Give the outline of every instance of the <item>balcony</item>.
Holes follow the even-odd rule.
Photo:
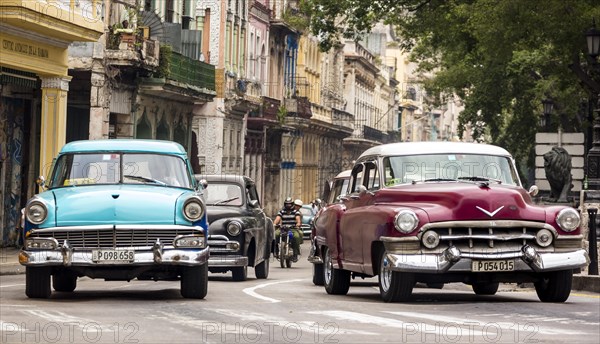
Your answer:
[[[159,42],[151,39],[146,39],[138,35],[128,33],[119,32],[115,33],[109,33],[107,45],[107,49],[105,55],[110,65],[117,66],[139,66],[151,70],[156,70],[159,65]]]
[[[263,101],[262,104],[262,108],[256,111],[251,111],[248,118],[248,127],[255,129],[260,129],[266,126],[274,126],[279,125],[278,114],[281,105],[281,101],[277,99],[266,97],[262,97]]]
[[[367,140],[369,140],[383,142],[384,137],[387,136],[383,132],[379,130],[365,125],[364,127],[363,125],[363,138]]]
[[[334,108],[333,107],[332,114],[332,122],[335,126],[336,125],[343,127],[346,127],[352,130],[354,130],[354,122],[355,120],[354,115],[349,113],[345,111]]]
[[[306,97],[301,97],[297,96],[297,97],[288,98],[284,99],[287,112],[288,112],[288,116],[291,116],[304,119],[310,119],[312,116],[312,112],[310,100]]]
[[[215,66],[207,63],[192,59],[178,53],[172,53],[172,59],[169,64],[170,74],[167,79],[180,83],[189,85],[197,88],[215,92]]]
[[[215,69],[214,65],[192,59],[172,51],[168,47],[163,51],[161,47],[161,55],[159,69],[158,78],[140,78],[142,91],[158,97],[165,98],[187,102],[211,102],[216,95],[215,78]]]

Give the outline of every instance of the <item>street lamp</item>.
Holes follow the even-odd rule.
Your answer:
[[[588,50],[588,55],[594,59],[599,55],[600,41],[600,31],[596,29],[595,21],[594,19],[592,27],[585,33],[585,34]]]
[[[543,114],[541,118],[540,119],[540,124],[543,129],[543,130],[547,132],[550,125],[550,115],[551,117],[553,111],[554,103],[551,99],[547,98],[542,101],[543,109]]]
[[[586,175],[588,179],[588,188],[594,190],[600,190],[600,119],[594,117],[594,113],[598,111],[598,102],[600,91],[600,86],[595,78],[596,74],[593,72],[598,68],[597,57],[599,55],[600,41],[600,32],[596,28],[595,19],[591,28],[586,31],[585,35],[587,43],[588,54],[592,59],[591,68],[591,76],[585,75],[589,80],[587,83],[591,90],[591,95],[589,103],[589,119],[592,124],[591,130],[587,132],[590,140],[591,138],[592,144],[586,155]]]

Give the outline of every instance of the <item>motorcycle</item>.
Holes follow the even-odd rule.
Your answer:
[[[278,244],[278,253],[274,256],[279,260],[281,268],[291,268],[292,264],[293,254],[292,239],[293,241],[293,226],[279,226],[280,234]]]

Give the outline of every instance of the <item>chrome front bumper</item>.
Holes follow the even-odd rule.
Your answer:
[[[230,255],[211,255],[208,261],[209,267],[239,267],[248,266],[248,256]]]
[[[127,262],[97,262],[92,260],[92,249],[78,249],[76,250],[63,248],[58,250],[21,250],[19,254],[19,261],[22,265],[29,266],[95,266],[104,267],[117,265],[122,266],[163,265],[172,265],[195,266],[205,264],[209,258],[209,248],[199,249],[172,249],[166,248],[160,249],[153,249],[135,250],[133,261]]]
[[[302,226],[301,224],[301,230],[304,238],[309,238],[311,234],[312,230],[311,226],[307,224],[303,224]]]
[[[511,252],[492,254],[480,254],[464,253],[454,246],[449,247],[440,254],[393,254],[389,253],[386,255],[388,268],[394,271],[420,273],[472,272],[472,260],[478,260],[487,261],[511,259],[515,260],[514,272],[540,272],[566,270],[580,268],[589,264],[590,260],[587,252],[583,249],[576,250],[571,252],[551,253],[539,253],[532,246],[524,245],[519,252]]]
[[[231,240],[225,235],[210,235],[208,238],[208,246],[211,247],[212,254],[208,261],[209,267],[239,267],[248,266],[248,257],[240,254],[241,250],[239,241]]]

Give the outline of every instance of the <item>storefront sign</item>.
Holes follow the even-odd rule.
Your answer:
[[[15,42],[7,39],[2,39],[2,49],[8,51],[17,53],[26,56],[30,56],[47,59],[49,58],[49,53],[48,49],[26,43]]]

